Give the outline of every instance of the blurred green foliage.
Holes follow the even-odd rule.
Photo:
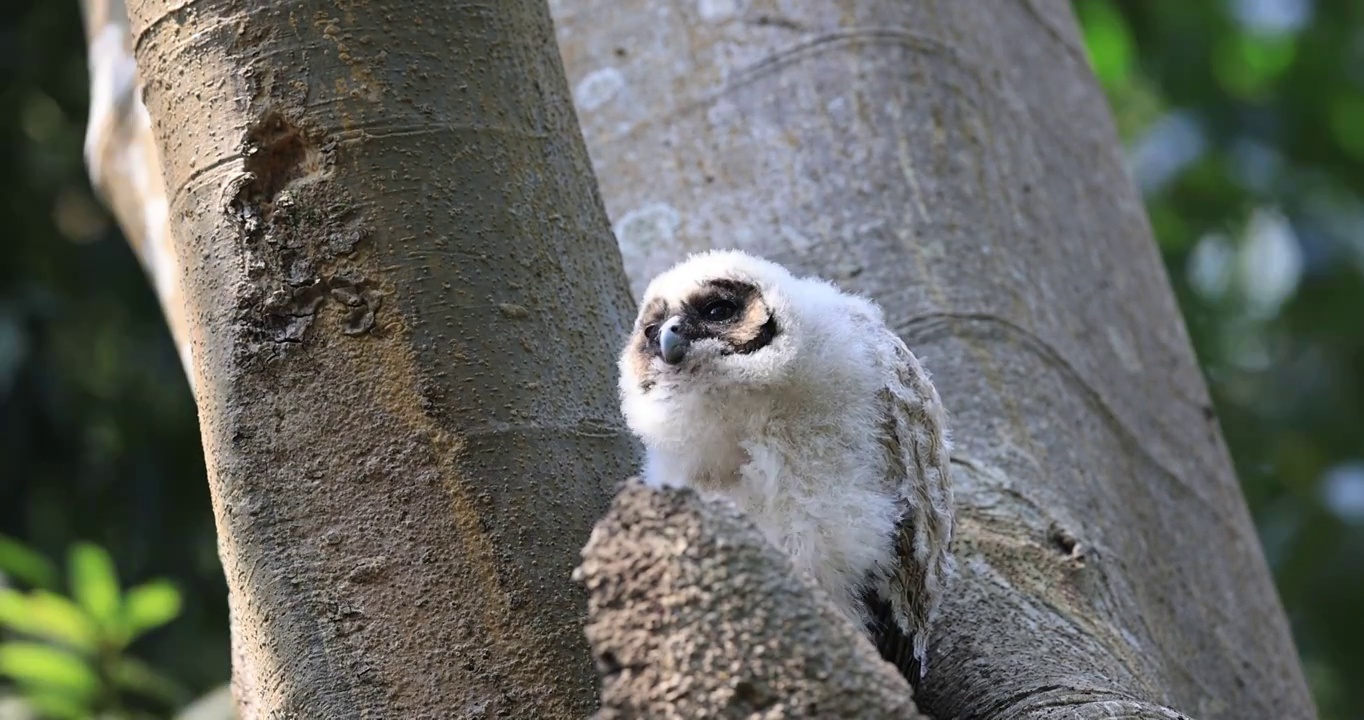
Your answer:
[[[1106,90],[1215,403],[1324,720],[1364,720],[1364,437],[1364,4],[1354,0],[1217,0],[1210,2],[1073,0],[1096,73]],[[175,680],[196,694],[225,681],[229,669],[225,590],[219,566],[194,409],[154,298],[132,255],[88,188],[80,157],[88,87],[76,0],[12,0],[0,4],[0,164],[8,183],[0,197],[0,464],[0,529],[38,550],[11,552],[9,575],[23,580],[45,615],[106,617],[128,597],[86,587],[62,602],[51,600],[58,575],[45,561],[82,539],[107,547],[130,578],[173,577],[184,596],[182,616],[134,640],[133,649],[153,667],[174,668]],[[24,667],[63,667],[42,650],[20,657]]]
[[[1074,0],[1095,70],[1107,93],[1216,404],[1224,432],[1276,578],[1323,719],[1364,719],[1364,344],[1364,4],[1354,0],[1226,0],[1200,3]]]
[[[129,645],[141,636],[175,619],[181,611],[181,594],[168,580],[154,580],[123,591],[111,556],[96,544],[76,543],[70,549],[67,563],[69,596],[60,593],[57,568],[37,552],[12,539],[0,535],[0,677],[11,681],[25,710],[61,720],[83,720],[94,717],[118,720],[160,717],[190,700],[186,689],[128,653]],[[28,592],[5,586],[12,580],[32,586]]]
[[[157,577],[172,578],[185,601],[175,621],[137,636],[128,650],[154,668],[165,669],[194,696],[226,682],[229,670],[226,591],[219,560],[194,405],[152,291],[125,242],[91,193],[81,158],[88,90],[82,29],[77,0],[8,0],[0,3],[0,229],[0,503],[0,533],[17,538],[36,551],[29,559],[62,558],[75,542],[90,542],[108,550],[128,584],[139,585]],[[60,578],[39,579],[12,567],[7,571],[31,588],[56,588]]]

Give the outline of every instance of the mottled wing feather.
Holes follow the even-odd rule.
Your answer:
[[[912,638],[901,630],[894,611],[888,601],[882,598],[875,589],[869,587],[864,593],[862,598],[868,614],[871,635],[877,649],[882,658],[896,667],[902,675],[914,685],[921,676],[921,667],[914,655]]]
[[[913,643],[910,652],[921,674],[927,671],[926,653],[929,628],[939,606],[945,583],[956,567],[949,548],[953,532],[954,515],[949,463],[950,442],[945,409],[923,366],[899,338],[887,331],[889,381],[884,393],[887,416],[883,442],[888,458],[889,481],[895,485],[903,512],[896,543],[898,563],[888,577],[889,597],[882,598],[904,639]],[[903,652],[891,638],[882,638],[882,652],[902,656]],[[904,671],[909,671],[907,658],[886,656]]]

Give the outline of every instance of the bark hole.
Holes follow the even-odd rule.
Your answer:
[[[609,651],[604,651],[598,655],[598,665],[603,675],[610,676],[618,674],[623,668],[619,661],[613,652]]]
[[[277,112],[271,111],[247,133],[245,168],[252,178],[243,189],[252,199],[263,205],[271,204],[279,192],[290,182],[305,174],[305,160],[311,150],[302,132]]]
[[[1068,530],[1054,523],[1049,529],[1048,536],[1050,544],[1064,556],[1078,564],[1084,564],[1085,558],[1083,549],[1077,538]]]
[[[270,110],[247,131],[243,149],[245,177],[233,200],[232,207],[243,226],[248,240],[256,240],[266,231],[276,211],[276,201],[282,191],[292,183],[314,177],[320,177],[324,170],[323,154],[302,129],[291,122],[280,111]]]
[[[757,711],[765,709],[773,704],[773,698],[768,694],[760,690],[758,686],[747,680],[740,680],[734,688],[734,700],[738,706]]]

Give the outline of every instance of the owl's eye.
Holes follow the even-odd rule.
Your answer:
[[[643,332],[646,338],[650,341],[654,341],[657,339],[660,327],[658,323],[652,323],[647,325],[643,328]]]
[[[702,308],[701,314],[706,321],[713,322],[723,322],[732,319],[737,313],[739,308],[734,302],[727,300],[713,300]]]

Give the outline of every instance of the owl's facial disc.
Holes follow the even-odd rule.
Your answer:
[[[643,308],[637,326],[636,363],[642,387],[646,390],[652,387],[659,375],[670,371],[654,366],[655,357],[668,368],[691,372],[707,369],[713,374],[724,372],[726,358],[733,356],[749,356],[767,347],[778,334],[777,320],[756,285],[745,281],[717,278],[702,282],[684,298],[655,298]]]

